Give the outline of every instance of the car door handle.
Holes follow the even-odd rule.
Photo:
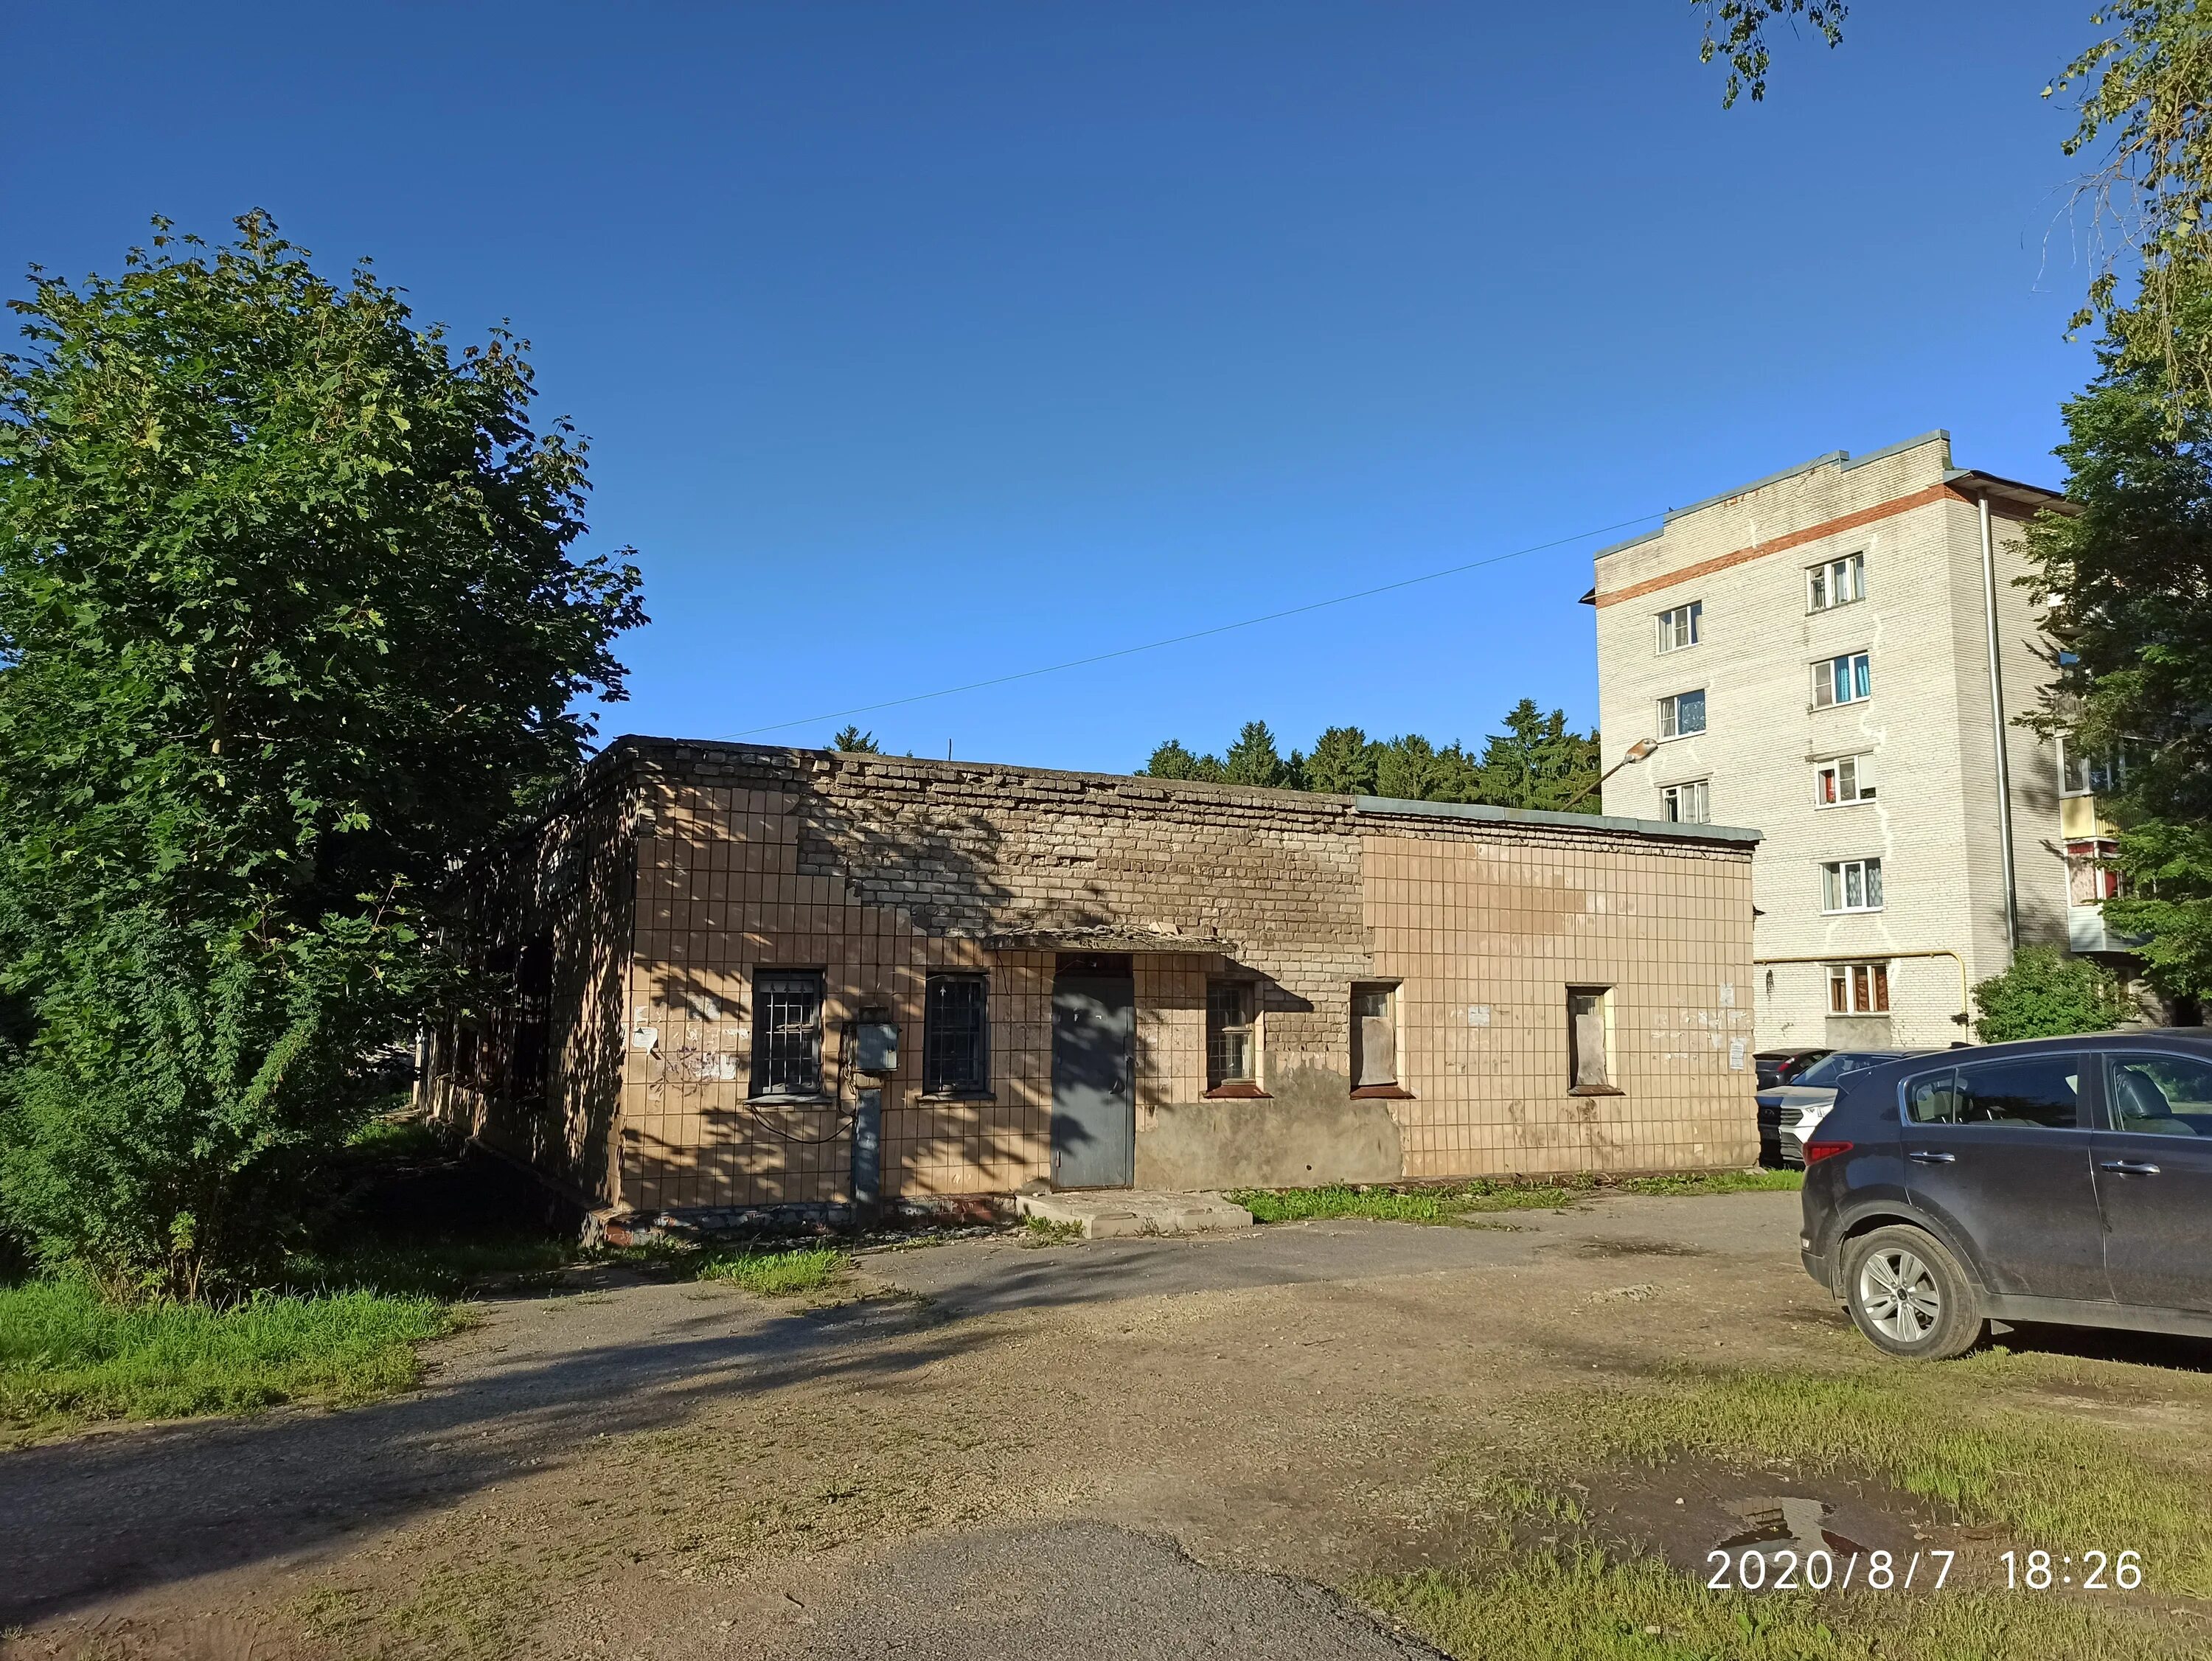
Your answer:
[[[2099,1162],[2099,1170],[2133,1175],[2159,1174],[2160,1168],[2157,1164],[2146,1161],[2121,1159]]]
[[[1947,1165],[1956,1162],[1957,1156],[1954,1153],[1938,1151],[1923,1150],[1909,1153],[1908,1157],[1915,1162],[1931,1165]]]

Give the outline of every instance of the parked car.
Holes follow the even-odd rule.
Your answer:
[[[1832,1108],[1840,1083],[1853,1075],[1899,1058],[1941,1052],[1890,1049],[1827,1052],[1803,1069],[1791,1082],[1761,1089],[1755,1097],[1763,1158],[1774,1158],[1786,1165],[1802,1165],[1802,1144]]]
[[[1980,1339],[1990,1320],[2061,1323],[2212,1337],[2212,1033],[2172,1028],[2002,1045],[1900,1059],[1852,1073],[1804,1149],[1802,1252],[1806,1270],[1836,1295],[1869,1341],[1895,1356],[1932,1359],[1960,1355]]]
[[[1807,1067],[1833,1052],[1828,1048],[1797,1048],[1773,1050],[1756,1052],[1753,1057],[1757,1088],[1764,1089],[1793,1082]]]

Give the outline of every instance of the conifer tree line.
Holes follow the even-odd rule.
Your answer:
[[[1523,698],[1504,716],[1504,732],[1488,736],[1479,755],[1455,740],[1442,747],[1416,732],[1376,740],[1355,725],[1329,726],[1308,749],[1280,754],[1275,735],[1264,721],[1248,721],[1224,754],[1197,754],[1173,738],[1156,747],[1139,776],[1352,795],[1552,809],[1578,805],[1592,812],[1599,766],[1599,735],[1573,731],[1560,709],[1544,714],[1533,700]]]

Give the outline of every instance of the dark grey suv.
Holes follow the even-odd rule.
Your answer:
[[[1881,1349],[1902,1357],[1937,1358],[1960,1355],[1980,1339],[1988,1321],[2065,1323],[2212,1337],[2212,1034],[2191,1028],[2001,1045],[1898,1061],[1852,1076],[1806,1147],[1801,1249],[1805,1269],[1844,1302],[1859,1329]]]

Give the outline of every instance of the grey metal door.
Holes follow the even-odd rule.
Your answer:
[[[1054,982],[1052,1171],[1054,1185],[1073,1188],[1127,1186],[1133,1181],[1133,982],[1127,976],[1062,973]]]

